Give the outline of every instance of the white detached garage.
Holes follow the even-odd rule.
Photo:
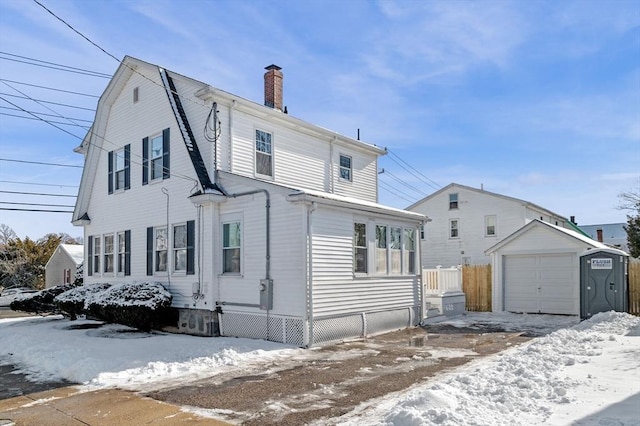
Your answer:
[[[538,220],[534,220],[490,248],[485,253],[491,256],[492,272],[492,307],[493,312],[502,311],[534,313],[580,315],[580,290],[579,257],[584,251],[595,248],[605,248],[605,245],[575,231],[549,224]]]

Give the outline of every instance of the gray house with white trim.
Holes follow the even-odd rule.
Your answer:
[[[417,324],[422,317],[420,248],[416,239],[425,215],[378,205],[377,160],[386,150],[308,123],[287,114],[282,97],[282,72],[275,64],[266,68],[264,106],[141,60],[125,57],[100,99],[94,123],[78,150],[86,158],[72,223],[85,228],[85,283],[148,280],[161,282],[173,296],[173,306],[179,313],[178,330],[191,334],[251,337],[307,346],[384,332]]]

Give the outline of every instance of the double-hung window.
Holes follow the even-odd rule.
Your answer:
[[[349,156],[341,154],[339,159],[340,163],[340,178],[348,181],[352,181],[352,158]]]
[[[105,235],[104,238],[104,265],[103,263],[105,273],[114,273],[114,235]]]
[[[187,227],[186,223],[181,225],[174,225],[173,230],[173,271],[186,271],[187,267]]]
[[[487,215],[489,216],[485,216],[485,236],[496,236],[496,215]]]
[[[100,273],[100,269],[101,247],[101,241],[100,236],[95,236],[93,239],[93,273],[98,274]]]
[[[242,238],[241,231],[241,222],[238,221],[234,222],[223,223],[223,273],[232,274],[241,274],[241,242]]]
[[[354,273],[368,273],[368,264],[367,259],[368,255],[367,250],[367,242],[366,223],[354,223]]]
[[[415,229],[405,228],[404,231],[404,269],[405,273],[410,274],[415,274]]]
[[[118,232],[117,235],[117,273],[122,275],[125,271],[126,251],[127,246],[125,236],[125,232]]]
[[[376,248],[375,254],[376,260],[376,273],[386,274],[388,272],[387,265],[387,225],[376,225],[376,236],[375,240]]]
[[[255,159],[256,174],[273,177],[273,157],[272,134],[261,130],[256,130]]]
[[[449,209],[458,209],[458,193],[452,193],[450,194],[449,195]]]
[[[110,194],[116,191],[121,191],[130,189],[130,144],[126,144],[122,149],[108,152],[108,193]]]
[[[146,186],[150,181],[168,179],[170,176],[170,129],[168,128],[163,130],[160,134],[150,137],[144,137],[142,147],[143,156],[142,167],[142,184]]]
[[[402,274],[402,227],[395,227],[391,226],[390,229],[390,239],[389,243],[390,261],[390,274]]]
[[[154,258],[155,272],[167,272],[168,241],[167,228],[165,227],[155,228],[155,235]]]
[[[459,238],[459,223],[458,219],[450,219],[449,222],[450,234],[450,238]]]

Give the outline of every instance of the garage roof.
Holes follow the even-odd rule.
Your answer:
[[[559,232],[589,245],[594,248],[605,249],[609,248],[605,244],[601,243],[573,230],[567,229],[541,221],[537,219],[533,220],[485,251],[484,253],[488,255],[496,251],[526,232],[535,227],[542,226],[547,227],[557,232]]]

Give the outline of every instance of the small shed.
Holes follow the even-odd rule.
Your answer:
[[[537,220],[533,220],[515,232],[488,249],[485,253],[491,255],[492,273],[492,310],[496,312],[500,311],[576,315],[580,315],[580,276],[579,259],[583,252],[596,248],[605,249],[605,245],[573,230],[563,228]]]
[[[84,246],[73,244],[60,244],[56,249],[45,266],[45,288],[49,288],[61,284],[65,284],[74,283],[76,272],[83,263],[84,259]]]

